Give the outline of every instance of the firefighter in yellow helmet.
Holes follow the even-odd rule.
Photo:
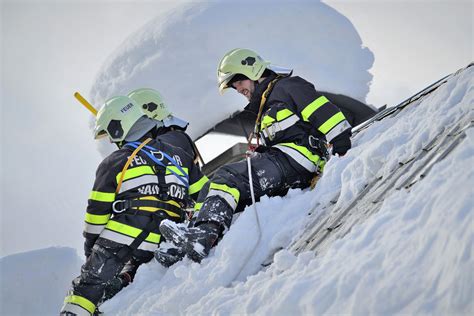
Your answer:
[[[238,48],[227,52],[218,65],[217,79],[220,93],[231,87],[250,101],[245,110],[255,113],[256,121],[254,135],[257,139],[256,153],[251,157],[251,177],[253,181],[253,189],[257,202],[262,195],[272,196],[285,194],[289,188],[309,188],[312,179],[321,172],[329,155],[326,148],[326,143],[331,144],[333,154],[344,155],[351,147],[351,126],[347,121],[343,113],[323,95],[317,91],[311,83],[298,76],[292,76],[292,70],[274,66],[252,50]],[[172,241],[192,259],[199,262],[207,255],[217,240],[231,225],[233,214],[241,211],[252,202],[247,163],[243,160],[223,166],[214,174],[202,205],[192,227],[179,227],[164,220],[160,227],[163,236]]]
[[[185,218],[185,210],[197,197],[207,181],[193,161],[193,157],[175,145],[156,139],[157,134],[167,131],[163,121],[171,115],[153,119],[148,116],[140,104],[127,96],[117,96],[108,100],[97,115],[94,133],[96,138],[108,137],[110,141],[117,144],[119,148],[103,160],[97,169],[95,182],[89,198],[85,216],[84,247],[86,262],[82,267],[80,276],[73,280],[71,289],[66,297],[60,313],[64,315],[96,315],[98,305],[115,294],[122,288],[131,282],[138,266],[151,260],[163,240],[159,230],[159,225],[163,218],[182,223]],[[175,120],[175,124],[182,124]],[[132,267],[129,271],[127,265]]]

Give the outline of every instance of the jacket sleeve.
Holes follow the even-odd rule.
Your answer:
[[[293,77],[285,82],[284,88],[284,92],[295,106],[298,114],[303,121],[309,122],[320,132],[325,135],[326,139],[330,143],[340,134],[351,128],[343,113],[323,95],[316,91],[312,84],[299,77]]]
[[[106,159],[99,166],[96,172],[96,178],[91,192],[89,196],[85,217],[85,225],[83,235],[85,238],[85,243],[84,245],[86,256],[87,257],[91,250],[95,242],[105,227],[112,213],[112,204],[115,200],[115,192],[117,185],[116,177]]]

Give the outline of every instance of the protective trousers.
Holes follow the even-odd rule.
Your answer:
[[[117,277],[121,272],[125,271],[131,276],[132,281],[138,266],[149,261],[153,258],[153,253],[142,251],[140,256],[134,255],[132,259],[126,264],[120,261],[115,254],[124,246],[119,244],[107,247],[96,243],[93,248],[92,252],[82,267],[80,276],[73,280],[71,289],[64,302],[61,314],[82,316],[83,315],[93,315],[95,314],[98,303],[102,303],[104,294],[107,288],[108,282]]]
[[[241,161],[225,165],[215,172],[211,180],[211,183],[205,199],[195,221],[194,226],[199,226],[200,223],[211,222],[219,224],[222,229],[227,229],[231,225],[233,214],[244,210],[244,208],[252,203],[249,180],[247,163],[246,159]],[[285,195],[289,188],[305,188],[309,186],[312,178],[314,175],[298,165],[290,161],[283,152],[273,148],[269,148],[268,150],[262,153],[257,153],[251,159],[251,163],[254,193],[257,202],[263,195],[272,196]]]

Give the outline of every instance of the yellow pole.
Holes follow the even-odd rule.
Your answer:
[[[98,112],[95,107],[88,102],[79,92],[75,92],[74,95],[75,98],[85,107],[95,116],[97,116],[97,112]]]

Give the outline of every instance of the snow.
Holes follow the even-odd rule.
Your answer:
[[[273,265],[260,273],[261,264],[273,250],[288,246],[308,220],[308,211],[312,209],[317,213],[334,198],[334,192],[341,191],[337,204],[347,205],[359,194],[366,184],[379,175],[387,175],[392,167],[419,151],[439,130],[463,117],[472,119],[474,106],[473,75],[474,69],[470,68],[451,80],[422,101],[409,107],[395,119],[387,119],[379,122],[355,138],[355,148],[342,158],[334,158],[329,161],[324,175],[313,191],[292,190],[286,197],[263,198],[257,205],[258,215],[261,223],[262,237],[257,246],[258,232],[254,213],[251,206],[241,215],[209,257],[199,265],[186,259],[166,270],[155,263],[149,264],[140,271],[134,284],[103,305],[102,309],[107,313],[122,315],[139,314],[161,315],[176,314],[271,314],[282,315],[305,314],[393,314],[397,313],[420,314],[468,314],[474,311],[473,300],[473,260],[471,256],[474,238],[473,224],[474,130],[470,127],[467,139],[444,160],[437,164],[428,175],[409,190],[393,191],[387,196],[379,212],[354,228],[348,235],[332,244],[323,256],[308,252],[296,256],[287,250],[276,253]]]
[[[192,137],[197,137],[214,125],[234,112],[242,109],[242,97],[234,93],[228,93],[223,97],[217,93],[217,66],[220,59],[228,51],[237,47],[250,48],[258,52],[264,58],[280,66],[292,67],[297,74],[314,83],[320,90],[349,95],[364,102],[373,76],[367,71],[372,67],[374,59],[372,52],[362,45],[362,40],[348,19],[330,7],[318,1],[301,1],[296,5],[290,1],[230,1],[193,2],[177,7],[165,17],[159,16],[148,23],[125,41],[102,68],[90,93],[92,103],[98,105],[111,96],[128,93],[136,88],[152,87],[160,91],[171,110],[178,116],[191,120],[189,131]],[[267,9],[272,6],[271,15]]]
[[[51,315],[58,314],[65,296],[65,292],[68,288],[73,278],[79,275],[80,267],[84,262],[77,254],[75,249],[64,247],[51,247],[43,249],[16,254],[0,258],[1,284],[1,295],[0,314],[5,316],[18,315]]]
[[[346,236],[331,243],[324,253],[304,252],[297,255],[285,249],[276,253],[273,264],[265,269],[260,265],[270,254],[297,239],[303,228],[314,216],[325,216],[324,211],[340,190],[336,205],[347,206],[374,177],[390,173],[389,167],[408,159],[441,130],[459,120],[472,121],[474,106],[474,71],[471,67],[449,81],[427,97],[409,106],[395,118],[383,119],[355,137],[355,147],[344,157],[334,157],[327,164],[326,171],[314,190],[293,190],[285,197],[262,198],[256,205],[261,232],[260,241],[254,210],[250,206],[237,219],[220,243],[200,265],[186,259],[167,269],[154,262],[141,266],[134,283],[100,308],[107,315],[157,315],[260,314],[283,315],[310,314],[400,314],[469,315],[474,311],[473,260],[474,229],[473,225],[474,131],[472,127],[466,130],[467,138],[442,161],[434,165],[433,170],[409,189],[389,191],[379,211],[354,227]],[[66,288],[75,268],[78,273],[78,260],[71,249],[50,249],[6,257],[1,260],[2,276],[8,276],[2,283],[8,285],[2,293],[2,313],[10,315],[51,314],[52,307],[57,307],[61,301],[58,291]],[[42,297],[44,305],[25,301],[32,297]]]
[[[327,164],[324,175],[313,190],[291,190],[286,197],[263,198],[256,204],[261,236],[252,206],[241,214],[219,244],[200,265],[186,259],[167,269],[154,262],[141,266],[134,283],[100,308],[106,315],[247,314],[293,315],[298,314],[473,314],[474,308],[473,243],[474,129],[467,130],[467,137],[446,159],[435,165],[428,175],[408,190],[390,191],[378,212],[360,223],[343,238],[332,242],[324,253],[304,252],[297,255],[286,249],[276,253],[273,264],[263,270],[261,265],[274,251],[286,247],[299,237],[307,223],[316,216],[327,216],[328,205],[337,200],[335,207],[346,207],[374,178],[387,176],[402,162],[406,162],[444,128],[461,119],[472,119],[474,106],[473,71],[472,67],[449,81],[432,94],[405,109],[396,117],[377,122],[354,138],[354,147],[345,157],[334,157]],[[260,51],[264,57],[295,69],[295,73],[313,81],[320,89],[349,94],[363,101],[367,94],[373,56],[367,48],[362,48],[360,38],[348,20],[327,6],[315,1],[294,5],[290,2],[281,3],[270,18],[266,13],[266,4],[256,5],[249,14],[246,5],[227,3],[225,11],[219,2],[201,3],[198,11],[193,3],[177,9],[165,19],[157,18],[129,39],[104,66],[92,90],[93,103],[98,104],[109,96],[145,86],[155,87],[162,92],[177,115],[191,119],[192,133],[196,136],[209,124],[241,108],[242,99],[232,93],[218,96],[214,77],[216,64],[223,53],[238,44]],[[1,258],[1,315],[49,315],[57,313],[72,279],[79,274],[80,258],[71,248],[49,248]],[[283,28],[274,30],[281,37],[268,39],[256,26],[256,17],[260,27],[271,23],[271,19],[290,21]],[[194,69],[185,68],[191,52],[198,52]],[[237,32],[233,21],[237,19],[247,26]],[[190,51],[188,45],[196,39],[200,45]],[[303,30],[301,37],[293,37],[295,29]],[[320,42],[328,45],[320,52]],[[301,44],[303,38],[312,38],[307,43]],[[296,14],[299,19],[287,18]],[[174,75],[157,76],[163,73]]]

